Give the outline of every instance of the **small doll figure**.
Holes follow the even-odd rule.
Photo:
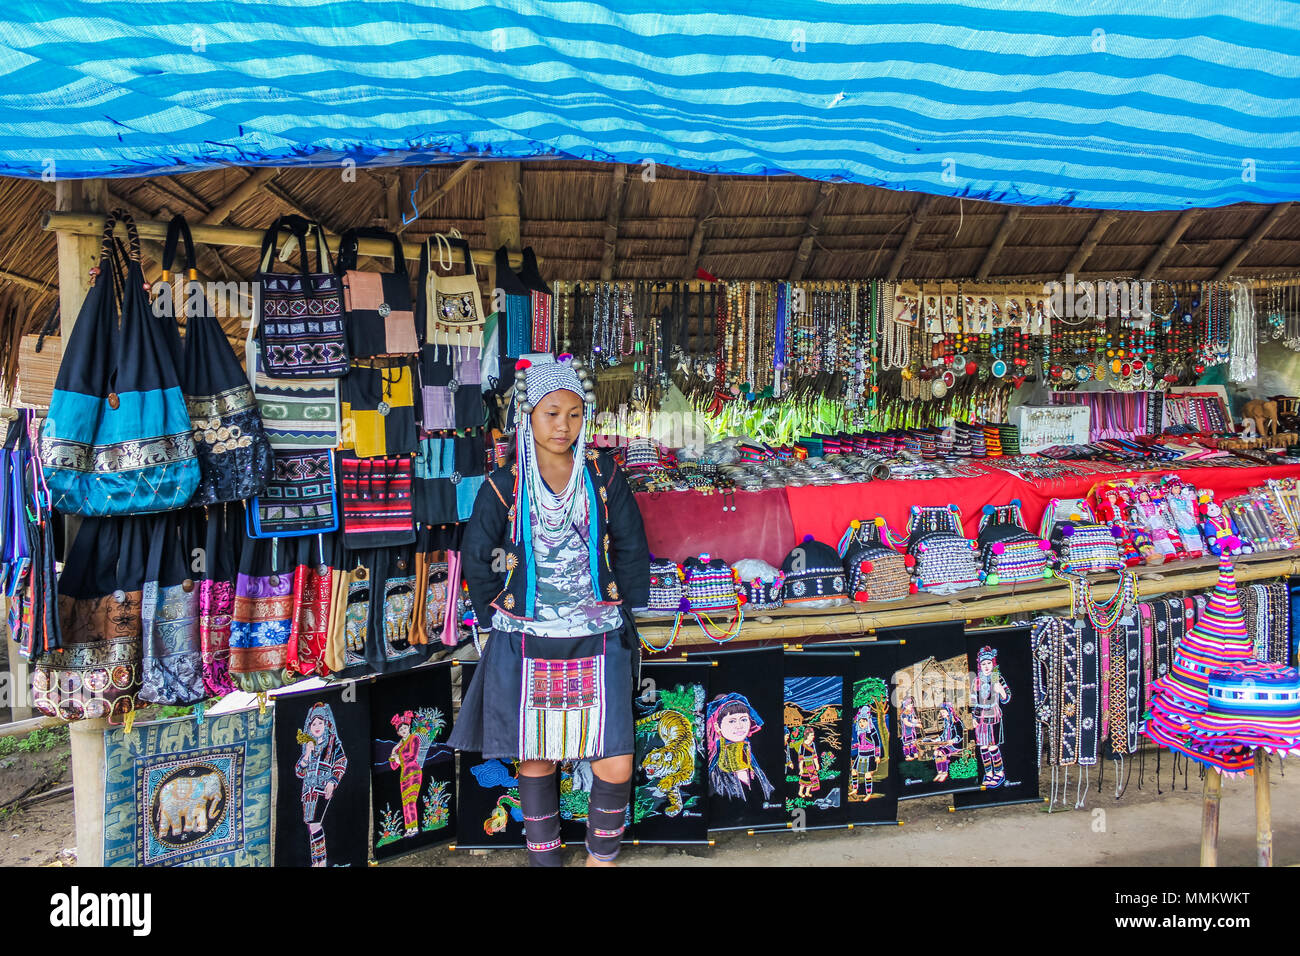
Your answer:
[[[1143,522],[1143,518],[1140,509],[1136,506],[1132,506],[1127,510],[1125,530],[1142,563],[1151,564],[1158,564],[1164,562],[1164,557],[1157,552],[1151,536]]]
[[[1239,536],[1237,525],[1231,516],[1225,512],[1220,505],[1211,498],[1203,498],[1198,510],[1202,518],[1200,526],[1201,533],[1211,554],[1219,556],[1225,553],[1233,556],[1253,552],[1253,547]]]
[[[1162,506],[1163,498],[1158,489],[1144,488],[1138,491],[1138,507],[1149,533],[1156,552],[1162,562],[1178,557],[1179,543]]]
[[[1193,486],[1180,482],[1170,483],[1165,499],[1165,503],[1173,518],[1184,553],[1191,558],[1201,558],[1205,552],[1205,545],[1197,519],[1197,501],[1196,490]]]

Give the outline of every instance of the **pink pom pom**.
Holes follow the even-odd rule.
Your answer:
[[[1049,551],[1051,546],[1047,540],[1040,539],[1038,542],[1038,546],[1040,550],[1045,551]]]
[[[517,370],[524,370],[530,368],[532,363],[527,359],[522,358],[516,361],[515,368]]]
[[[1004,543],[999,541],[1000,542],[994,542],[991,546],[991,550],[994,555],[1002,555],[1005,551],[1005,547]]]

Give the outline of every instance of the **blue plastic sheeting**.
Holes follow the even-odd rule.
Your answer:
[[[27,177],[128,176],[237,165],[410,164],[477,158],[561,157],[674,166],[709,173],[792,174],[1004,202],[1126,209],[1166,209],[1300,199],[1300,4],[1287,2],[1048,2],[1041,0],[947,2],[736,0],[635,2],[406,0],[141,3],[11,0],[0,11],[0,172]]]

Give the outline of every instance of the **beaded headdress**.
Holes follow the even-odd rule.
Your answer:
[[[514,512],[511,529],[513,543],[520,544],[531,527],[531,516],[536,515],[551,531],[570,525],[577,519],[586,496],[578,494],[584,471],[586,433],[594,418],[595,395],[593,382],[586,370],[571,354],[558,355],[554,362],[536,364],[521,358],[516,364],[515,398],[517,406],[516,452],[517,476]],[[574,463],[567,485],[556,494],[548,491],[538,472],[530,414],[542,399],[556,390],[567,390],[578,396],[584,403],[583,425],[574,446]]]
[[[979,651],[977,655],[977,663],[981,664],[986,661],[990,661],[996,665],[997,659],[997,652],[991,646],[984,646]]]
[[[405,725],[410,726],[414,720],[414,713],[409,710],[395,715],[391,718],[391,725],[395,728]]]

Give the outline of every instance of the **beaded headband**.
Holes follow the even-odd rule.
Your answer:
[[[996,664],[997,653],[991,646],[984,646],[979,651],[977,657],[977,662],[982,663],[987,660]]]

